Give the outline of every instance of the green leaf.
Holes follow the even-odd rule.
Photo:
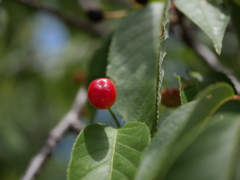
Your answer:
[[[109,58],[109,64],[107,68],[107,74],[116,84],[118,95],[115,105],[117,111],[122,117],[125,122],[138,121],[146,122],[152,134],[156,131],[157,123],[157,115],[158,111],[156,102],[158,91],[157,87],[158,71],[158,54],[159,40],[160,24],[164,7],[164,3],[156,3],[151,3],[141,9],[134,12],[124,19],[114,34],[110,49]]]
[[[158,172],[161,166],[163,166],[165,155],[166,157],[168,152],[171,147],[186,123],[187,119],[189,115],[194,109],[196,102],[191,102],[179,108],[170,116],[165,120],[158,131],[156,135],[153,139],[151,144],[146,152],[144,153],[143,158],[139,167],[138,171],[136,175],[135,180],[143,180],[154,179],[154,178]]]
[[[106,73],[107,61],[108,54],[112,36],[112,34],[108,36],[103,40],[102,45],[94,54],[89,63],[88,68],[89,75],[88,76],[87,85],[88,85],[94,80],[98,78],[106,77]],[[90,112],[90,120],[92,121],[93,118],[96,111],[96,107],[95,109],[89,102],[88,105]]]
[[[214,5],[218,5],[224,2],[222,1],[224,0],[208,0],[208,2]]]
[[[164,74],[164,70],[162,69],[162,65],[164,58],[166,55],[166,43],[169,36],[168,32],[169,28],[169,12],[168,12],[170,8],[170,0],[166,0],[165,2],[166,2],[163,14],[162,22],[163,32],[160,38],[159,56],[158,67],[157,87],[157,121],[156,119],[157,123],[160,118],[161,118],[160,115],[161,117],[160,113],[161,114],[159,110],[160,110],[161,98],[161,90]]]
[[[240,0],[234,0],[235,3],[239,5],[237,6],[240,6]]]
[[[228,77],[227,78],[225,74],[219,72],[215,72],[211,71],[212,72],[202,74],[198,72],[194,71],[187,71],[188,77],[184,79],[185,78],[181,78],[181,82],[183,85],[183,91],[188,102],[189,102],[195,99],[196,95],[197,94],[202,90],[209,86],[209,85],[213,84],[217,82],[224,82],[230,84],[234,89],[234,85]],[[234,91],[235,92],[236,92],[235,88]]]
[[[189,133],[184,137],[176,143],[174,147],[169,154],[169,159],[164,162],[170,166],[166,174],[167,175],[159,174],[158,178],[164,180],[187,180],[213,180],[240,179],[239,168],[240,159],[239,161],[240,153],[240,115],[229,115],[225,114],[221,119],[214,119],[205,127],[203,131],[193,131]]]
[[[224,8],[219,9],[206,1],[198,0],[193,0],[189,1],[183,0],[174,0],[175,3],[178,9],[181,11],[196,24],[206,33],[213,42],[216,51],[219,55],[221,52],[222,46],[222,42],[225,30],[230,18],[230,12],[229,8],[224,7]]]
[[[221,106],[217,111],[216,114],[219,114],[220,116],[224,113],[230,112],[235,113],[239,113],[240,111],[240,100],[231,100],[229,101],[228,101]]]
[[[221,82],[223,83],[217,83],[210,85],[198,94],[195,99],[197,99],[195,100],[201,99],[205,97],[210,98],[209,96],[211,96],[211,99],[212,98],[216,98],[216,100],[218,96],[226,97],[226,98],[234,96],[234,92],[233,87],[226,83]],[[212,97],[212,96],[214,93],[214,97]]]
[[[232,87],[229,84],[225,83],[217,83],[209,86],[202,91],[197,95],[195,99],[199,100],[195,107],[194,111],[191,114],[188,118],[188,122],[185,128],[184,127],[184,132],[188,131],[189,130],[197,124],[200,123],[206,123],[210,117],[211,116],[215,113],[217,109],[231,98],[234,96],[234,91]]]
[[[110,179],[114,180],[118,179],[127,180],[132,180],[138,167],[142,153],[143,149],[149,144],[150,140],[150,134],[148,128],[144,123],[138,122],[132,122],[127,124],[119,129],[114,129],[114,128],[99,124],[90,124],[81,132],[76,141],[73,149],[68,171],[68,180],[80,180],[106,179]]]
[[[156,135],[153,139],[151,144],[146,152],[144,153],[143,158],[136,176],[135,180],[159,179],[158,174],[165,173],[166,169],[165,165],[166,159],[170,157],[169,151],[173,148],[175,143],[189,131],[193,129],[196,125],[200,124],[202,127],[221,104],[234,95],[233,91],[230,85],[223,83],[218,83],[209,87],[200,94],[197,101],[191,102],[183,106],[178,109],[164,121]]]
[[[181,105],[184,105],[188,103],[188,101],[185,93],[183,89],[182,84],[181,77],[175,74],[174,76],[176,77],[179,83],[179,89],[181,100]]]

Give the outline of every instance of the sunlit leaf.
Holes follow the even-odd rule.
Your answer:
[[[220,9],[212,5],[206,1],[204,0],[193,0],[189,1],[183,0],[174,0],[175,3],[178,9],[181,11],[189,18],[201,28],[211,39],[212,40],[217,53],[220,54],[221,52],[222,46],[222,42],[225,30],[230,18],[230,9],[225,7]]]
[[[134,12],[124,19],[114,34],[110,49],[109,58],[109,64],[107,70],[107,74],[116,84],[118,96],[115,106],[117,111],[123,118],[124,122],[141,121],[146,123],[153,134],[156,131],[158,110],[157,105],[157,98],[158,90],[157,86],[158,72],[158,49],[160,41],[159,36],[163,11],[164,7],[164,3],[156,3],[151,3],[141,9]]]
[[[132,122],[127,124],[119,129],[114,129],[114,128],[99,124],[92,124],[88,126],[81,132],[76,141],[73,149],[68,171],[68,180],[82,180],[105,179],[114,180],[118,179],[127,180],[131,180],[133,179],[138,167],[143,149],[149,144],[150,140],[150,134],[148,128],[144,123],[138,122]]]

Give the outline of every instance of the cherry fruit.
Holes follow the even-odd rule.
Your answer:
[[[106,78],[100,78],[91,82],[88,88],[88,98],[92,106],[99,109],[107,109],[111,107],[114,103],[116,101],[117,95],[116,89],[114,83],[110,80]]]
[[[180,93],[178,89],[165,89],[161,91],[162,98],[161,99],[161,103],[167,107],[177,107],[181,105],[181,102]]]

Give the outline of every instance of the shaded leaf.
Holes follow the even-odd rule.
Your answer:
[[[225,30],[230,18],[230,12],[229,8],[226,7],[219,9],[206,1],[198,0],[184,1],[186,0],[174,0],[175,3],[178,9],[181,11],[189,18],[201,28],[210,38],[213,42],[216,51],[219,55],[221,52],[222,46],[222,42]]]
[[[146,123],[153,134],[156,130],[157,124],[157,112],[158,112],[156,99],[157,99],[157,84],[158,75],[157,70],[159,39],[160,24],[164,7],[164,3],[159,3],[151,3],[141,9],[134,12],[124,19],[114,34],[110,49],[109,60],[109,64],[107,70],[107,75],[115,82],[118,93],[118,97],[115,106],[117,111],[122,117],[125,122],[137,121],[141,121]]]
[[[179,108],[163,122],[157,133],[153,139],[149,147],[145,153],[144,152],[143,158],[139,167],[138,171],[136,175],[135,180],[143,180],[154,179],[154,178],[157,174],[160,168],[163,164],[165,156],[167,156],[168,150],[170,149],[174,142],[177,138],[179,134],[186,124],[186,120],[191,112],[192,112],[196,104],[196,102],[191,102]]]
[[[240,178],[239,170],[240,144],[240,115],[228,115],[224,114],[222,120],[218,118],[213,120],[202,131],[193,131],[189,133],[184,137],[176,143],[174,147],[170,153],[169,159],[164,162],[167,164],[171,164],[168,171],[167,171],[166,175],[159,175],[158,178],[165,180],[176,180],[174,179],[183,180],[203,180],[211,180],[215,179],[220,180],[232,179],[236,179],[236,180]]]
[[[164,121],[156,135],[153,139],[151,144],[146,152],[144,153],[143,158],[136,176],[135,180],[159,179],[158,176],[166,172],[166,168],[165,164],[166,160],[170,156],[169,151],[173,148],[175,143],[189,131],[193,129],[196,125],[200,124],[202,128],[209,118],[223,102],[234,95],[231,86],[224,83],[218,83],[209,87],[200,94],[197,101],[189,103],[183,106],[178,109]]]
[[[136,122],[132,122],[127,124],[119,129],[114,129],[114,128],[99,124],[93,124],[89,125],[81,132],[76,141],[73,149],[68,171],[68,180],[76,180],[83,179],[81,180],[106,179],[114,179],[131,180],[134,176],[140,161],[141,154],[143,149],[149,144],[150,140],[150,134],[148,128],[144,123]]]
[[[234,92],[232,88],[229,84],[225,83],[217,83],[209,86],[202,91],[197,95],[195,99],[199,100],[195,107],[194,111],[192,113],[188,118],[188,122],[184,130],[185,132],[189,130],[197,124],[200,123],[206,123],[207,121],[210,117],[220,106],[226,102],[231,98],[234,96]]]
[[[235,3],[239,5],[237,6],[240,6],[240,0],[234,0]]]
[[[220,114],[229,112],[236,113],[240,112],[240,101],[238,100],[231,100],[225,103],[217,110],[216,114]]]
[[[238,37],[238,41],[240,42],[240,26],[239,21],[240,23],[240,6],[236,4],[236,2],[232,0],[228,0],[228,1],[230,4],[232,10],[231,14],[231,18],[232,20],[233,26]]]

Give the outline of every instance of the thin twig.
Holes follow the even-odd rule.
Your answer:
[[[89,22],[82,20],[78,18],[71,17],[65,14],[58,10],[44,5],[38,2],[31,0],[12,0],[34,9],[39,10],[45,11],[54,15],[61,19],[62,21],[68,25],[73,26],[80,29],[84,30],[98,37],[102,36],[104,33],[98,26]]]
[[[80,132],[84,127],[84,126],[79,120],[79,113],[83,106],[86,101],[87,94],[85,89],[84,88],[80,88],[76,97],[75,101],[72,106],[70,110],[62,120],[54,128],[50,133],[48,138],[43,146],[40,150],[38,154],[32,159],[26,171],[22,177],[21,180],[33,180],[40,171],[47,159],[51,154],[54,148],[56,147],[57,143],[63,136],[68,130],[73,129],[77,132]]]
[[[181,28],[182,32],[182,38],[187,45],[192,48],[199,57],[212,69],[218,72],[221,72],[225,74],[231,81],[233,83],[238,94],[240,94],[240,82],[230,69],[226,68],[225,66],[221,64],[215,54],[206,46],[195,41],[193,37],[192,36],[191,27],[189,27],[186,23],[185,18],[181,12],[178,12],[179,20],[179,24]]]
[[[104,18],[107,19],[111,19],[122,18],[126,16],[127,16],[127,11],[125,10],[117,10],[119,11],[114,11],[104,12]]]

